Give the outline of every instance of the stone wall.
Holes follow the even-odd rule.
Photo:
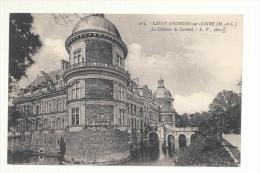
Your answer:
[[[20,135],[22,136],[9,137],[8,142],[9,140],[8,144],[8,148],[9,148],[13,151],[20,151],[31,150],[31,135]]]
[[[86,61],[92,63],[100,63],[107,64],[111,65],[112,63],[112,44],[103,40],[86,40],[85,43],[85,51]]]
[[[19,136],[13,136],[9,137],[8,141],[9,141],[8,146],[11,150],[15,152],[18,151],[24,151],[29,150],[33,152],[40,152],[41,149],[43,151],[41,152],[47,154],[49,153],[54,154],[60,152],[60,146],[61,138],[64,137],[64,132],[54,133],[43,133],[45,132],[37,133],[39,132],[27,135],[25,135],[23,134]]]
[[[104,79],[92,78],[88,78],[90,79],[86,79],[86,97],[89,98],[113,98],[113,82],[110,80]]]
[[[173,115],[171,114],[162,114],[161,119],[161,121],[165,121],[168,122],[173,121]]]
[[[86,107],[86,125],[109,125],[113,124],[114,112],[113,105],[109,105],[93,104],[87,104]]]
[[[128,159],[130,155],[129,150],[129,134],[125,131],[114,130],[113,128],[101,128],[99,129],[95,128],[95,129],[91,128],[78,132],[67,133],[65,137],[66,148],[65,161],[70,162],[74,162],[76,161],[82,163],[94,164],[101,163],[113,163],[124,160]]]
[[[43,153],[56,153],[60,152],[60,141],[61,137],[64,137],[64,133],[50,133],[48,134],[41,133],[37,134],[32,134],[31,145],[31,149],[35,152],[40,152],[40,148],[42,150],[43,148]]]

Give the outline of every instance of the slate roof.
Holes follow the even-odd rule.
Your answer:
[[[60,76],[61,76],[62,72],[62,70],[55,70],[57,71],[52,71],[48,73],[47,74],[50,79],[55,83],[59,82],[58,81],[56,77],[57,75]],[[35,86],[39,85],[43,82],[45,81],[45,77],[42,75],[38,75],[40,76],[36,76],[38,77],[28,85],[28,87],[31,86]]]

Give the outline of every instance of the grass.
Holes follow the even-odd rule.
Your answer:
[[[237,166],[235,162],[228,152],[225,149],[222,145],[214,147],[207,147],[205,144],[205,140],[202,139],[204,138],[198,138],[191,146],[183,148],[176,150],[176,157],[175,162],[176,166],[202,166],[223,167],[233,167]]]

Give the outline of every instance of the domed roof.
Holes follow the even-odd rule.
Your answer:
[[[115,36],[120,39],[121,39],[121,37],[117,29],[113,23],[107,19],[105,18],[103,14],[90,14],[90,15],[83,18],[76,24],[72,32],[73,33],[74,33],[85,30],[97,30],[101,31],[106,32]]]
[[[172,98],[170,91],[164,87],[160,87],[162,88],[158,88],[154,93],[154,97],[157,98]]]
[[[172,99],[172,98],[171,94],[169,90],[165,88],[164,84],[164,80],[163,79],[159,79],[161,80],[158,80],[158,89],[154,92],[154,96],[155,98],[164,99]]]

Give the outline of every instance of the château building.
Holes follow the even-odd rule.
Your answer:
[[[40,153],[60,153],[65,144],[64,158],[68,161],[80,161],[84,163],[101,163],[113,161],[121,161],[129,158],[129,150],[133,147],[138,147],[141,143],[145,142],[149,145],[154,134],[160,143],[165,146],[174,145],[178,149],[180,144],[178,139],[181,135],[185,135],[185,146],[190,144],[191,135],[198,129],[194,128],[175,128],[175,110],[173,106],[173,98],[170,92],[166,87],[162,78],[158,79],[158,87],[154,94],[150,88],[146,85],[141,85],[138,78],[132,79],[130,74],[125,68],[125,60],[127,57],[127,47],[121,38],[120,34],[115,25],[111,22],[102,14],[92,14],[81,19],[75,26],[72,32],[65,41],[65,46],[69,56],[68,61],[62,60],[60,69],[50,72],[47,74],[43,72],[14,99],[13,103],[18,113],[19,117],[17,124],[9,134],[9,149],[14,150],[29,150]]]

